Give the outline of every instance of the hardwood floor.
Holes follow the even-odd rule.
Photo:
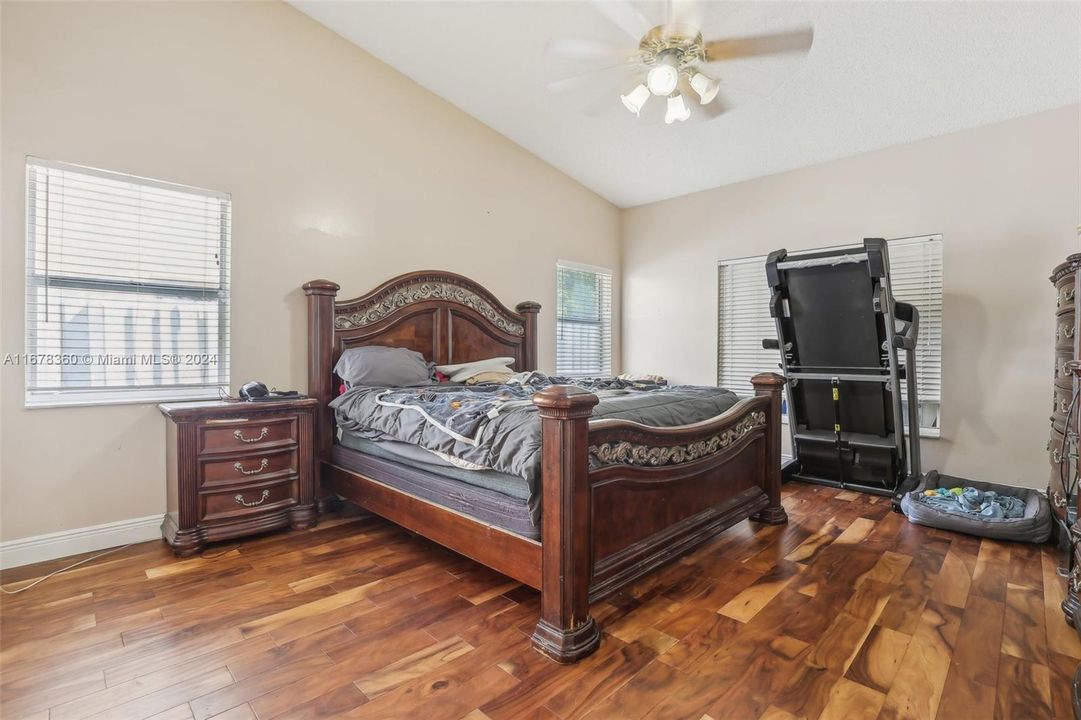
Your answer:
[[[527,639],[539,612],[537,593],[374,517],[325,518],[318,528],[211,548],[203,556],[177,561],[160,542],[135,545],[3,600],[0,618],[0,714],[4,719],[153,718],[158,720],[343,717],[448,720],[657,718],[754,720],[1071,718],[1070,678],[1081,657],[1081,643],[1058,611],[1063,589],[1051,549],[976,539],[912,526],[879,498],[801,484],[784,488],[790,524],[773,528],[744,521],[698,551],[593,608],[605,634],[599,652],[574,667],[557,666],[530,649]],[[1,579],[11,591],[71,560],[8,570]]]

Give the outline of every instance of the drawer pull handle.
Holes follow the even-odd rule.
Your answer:
[[[244,475],[254,475],[260,473],[268,467],[269,462],[267,458],[262,458],[258,468],[251,470],[246,470],[241,462],[235,462],[233,466],[235,470]]]
[[[268,427],[262,427],[258,436],[254,438],[248,438],[244,437],[242,430],[235,430],[233,433],[234,438],[245,443],[254,443],[263,439],[268,435],[269,431]]]
[[[236,503],[245,507],[252,507],[259,506],[269,498],[270,494],[270,489],[263,489],[260,499],[250,502],[246,502],[242,494],[236,494],[234,497]]]

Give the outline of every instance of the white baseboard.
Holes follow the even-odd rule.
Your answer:
[[[161,538],[162,514],[125,520],[93,526],[29,537],[0,543],[0,568],[5,569],[93,551]]]

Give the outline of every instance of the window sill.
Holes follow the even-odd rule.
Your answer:
[[[137,404],[155,404],[163,402],[177,402],[220,399],[219,385],[203,387],[97,391],[91,390],[50,391],[26,392],[24,403],[26,409],[120,405]]]

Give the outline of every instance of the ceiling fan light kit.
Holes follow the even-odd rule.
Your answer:
[[[621,46],[580,39],[570,39],[550,42],[546,52],[565,59],[594,62],[601,58],[619,59],[616,64],[594,69],[584,75],[573,76],[549,84],[549,89],[554,91],[579,85],[585,77],[623,68],[630,74],[637,75],[635,87],[619,97],[626,109],[638,118],[651,95],[666,98],[665,123],[688,120],[690,114],[687,98],[697,95],[701,109],[696,113],[705,118],[716,117],[732,107],[730,99],[720,96],[720,84],[712,71],[708,74],[702,70],[723,62],[786,54],[807,54],[813,41],[813,31],[810,27],[748,36],[720,38],[706,42],[697,24],[671,21],[683,0],[667,0],[665,16],[668,21],[639,34],[649,24],[635,6],[626,0],[592,0],[599,13],[632,37],[638,38],[638,48],[625,53]],[[741,87],[733,79],[733,72],[739,73],[738,65],[728,67],[723,74],[725,82]],[[758,71],[759,83],[769,82],[770,72]]]
[[[705,49],[701,34],[689,26],[678,24],[670,24],[654,27],[641,39],[639,47],[639,61],[648,68],[645,87],[649,94],[641,92],[643,85],[638,85],[630,94],[621,96],[624,105],[638,117],[650,94],[667,98],[665,124],[688,120],[690,112],[681,92],[677,89],[681,76],[691,77],[694,63],[705,58]],[[694,77],[702,76],[697,86],[692,78],[691,85],[703,100],[703,105],[716,97],[718,89],[716,82],[695,70]]]

